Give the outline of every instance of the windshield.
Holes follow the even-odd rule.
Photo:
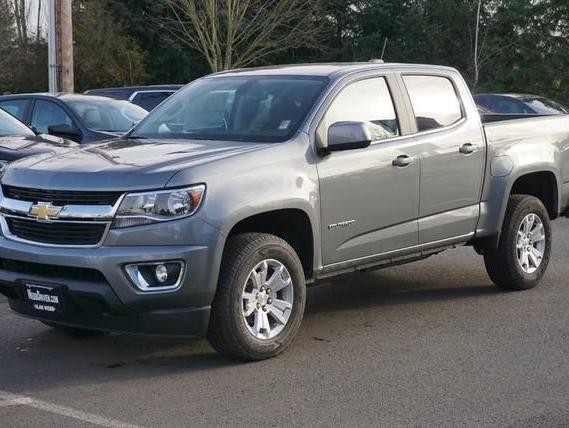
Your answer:
[[[539,114],[567,114],[567,110],[559,104],[551,100],[544,98],[526,98],[522,100]]]
[[[130,130],[133,126],[144,118],[149,112],[127,101],[122,101],[111,99],[93,97],[93,99],[70,100],[66,102],[69,106],[82,120],[87,128],[96,131],[125,133]]]
[[[135,130],[132,136],[139,138],[162,138],[220,140],[262,142],[278,142],[287,140],[297,131],[316,100],[328,82],[328,78],[308,76],[250,76],[228,77],[219,76],[196,81],[170,98],[148,116]]]
[[[1,109],[0,110],[0,136],[32,136],[36,135],[26,126],[18,120],[12,116]]]

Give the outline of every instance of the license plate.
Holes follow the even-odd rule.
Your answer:
[[[61,290],[61,287],[54,286],[31,284],[25,284],[25,292],[26,298],[32,307],[37,311],[49,313],[59,313],[63,312],[64,308]]]

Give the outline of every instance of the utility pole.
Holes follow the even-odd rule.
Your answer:
[[[72,0],[57,0],[57,5],[56,26],[58,34],[58,48],[59,84],[59,88],[60,92],[74,92],[74,78],[73,43],[72,8]]]
[[[72,14],[71,0],[49,0],[49,68],[49,89],[51,93],[62,92],[74,92],[73,46],[73,37]]]
[[[58,75],[57,52],[56,10],[56,0],[48,0],[48,52],[49,74],[49,92],[53,94],[58,93]]]

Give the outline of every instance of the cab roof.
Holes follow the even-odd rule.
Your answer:
[[[282,65],[240,69],[218,72],[209,76],[253,76],[289,75],[327,77],[333,79],[357,72],[371,70],[383,70],[387,71],[398,70],[434,71],[453,72],[457,72],[454,68],[442,66],[432,65],[397,63],[384,63],[376,60],[368,62],[334,63],[316,63],[302,64]]]
[[[56,98],[62,100],[63,102],[72,101],[108,101],[113,99],[108,97],[102,96],[87,95],[83,94],[67,93],[58,93],[54,94],[50,93],[21,93],[17,94],[12,94],[8,95],[0,96],[0,99],[6,100],[8,99],[31,98]]]

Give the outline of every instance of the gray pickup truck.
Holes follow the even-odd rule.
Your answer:
[[[300,325],[305,306],[306,285],[341,275],[420,260],[458,245],[470,245],[483,256],[490,278],[500,289],[519,290],[535,287],[546,272],[551,252],[551,220],[565,214],[569,199],[569,119],[565,116],[498,121],[483,125],[467,85],[456,70],[444,67],[397,64],[361,63],[288,66],[234,71],[212,75],[193,82],[163,103],[123,139],[55,155],[43,154],[11,164],[2,176],[0,202],[0,291],[7,296],[12,310],[57,328],[78,331],[98,330],[174,336],[206,336],[219,352],[251,361],[279,355],[291,342]]]

